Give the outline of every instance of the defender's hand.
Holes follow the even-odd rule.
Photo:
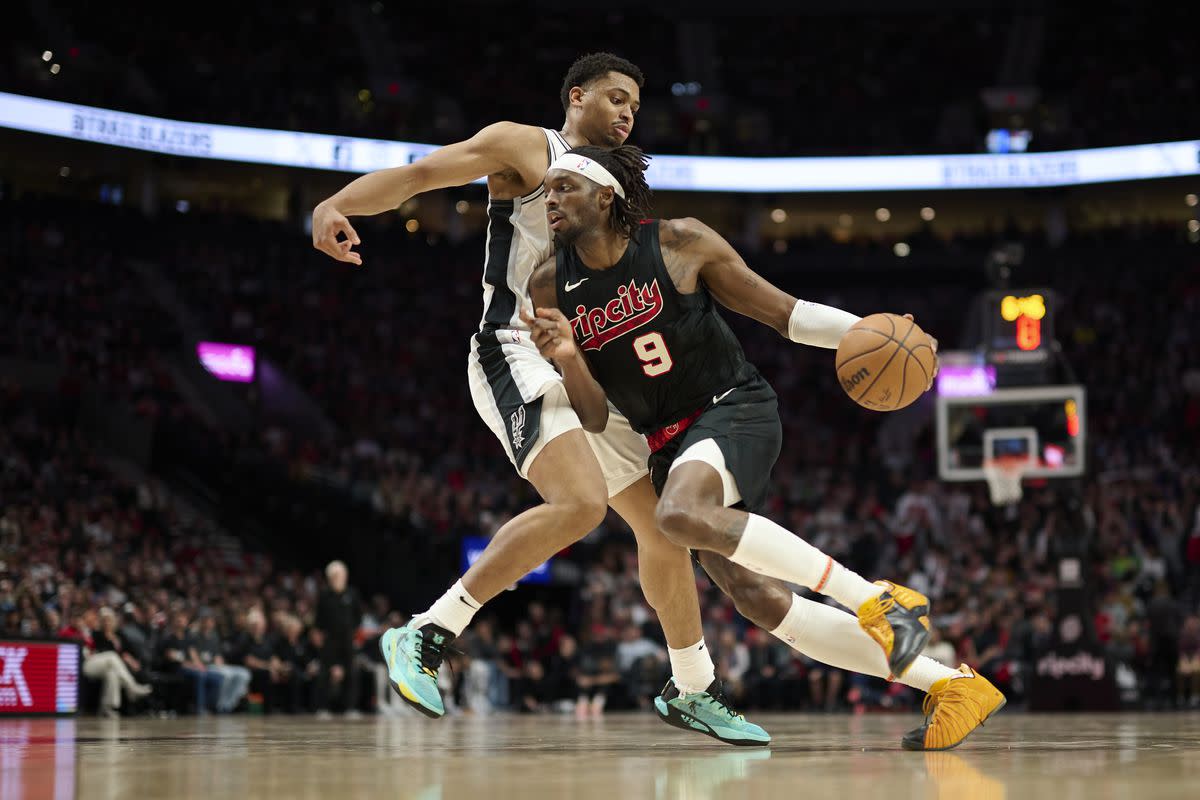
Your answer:
[[[940,368],[940,361],[937,356],[938,342],[932,335],[926,334],[934,357],[933,371],[927,383],[926,392],[931,388]],[[904,314],[903,317],[911,321],[915,321],[912,314]]]
[[[560,360],[573,358],[577,352],[569,320],[558,309],[546,308],[538,308],[535,312],[536,316],[531,316],[527,307],[521,309],[521,319],[530,327],[532,340],[544,358]]]
[[[315,207],[312,218],[312,235],[314,248],[339,261],[362,266],[361,255],[350,249],[360,244],[360,239],[348,220],[340,211],[322,202]],[[343,241],[338,240],[339,233],[347,237]]]

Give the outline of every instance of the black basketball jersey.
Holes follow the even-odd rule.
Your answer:
[[[617,264],[607,270],[591,270],[580,260],[574,248],[560,248],[557,254],[556,288],[559,307],[571,320],[576,340],[612,404],[627,417],[635,431],[651,434],[707,406],[715,397],[757,376],[757,370],[747,361],[738,340],[714,308],[714,300],[701,282],[691,295],[678,292],[662,260],[658,220],[645,221]]]

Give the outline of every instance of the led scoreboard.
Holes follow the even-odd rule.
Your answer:
[[[1057,303],[1055,292],[1046,289],[1004,290],[984,293],[982,315],[985,326],[985,348],[990,360],[999,363],[1039,363],[1047,359],[1051,345],[1054,341],[1053,318]]]
[[[78,709],[81,650],[79,642],[60,640],[0,639],[0,720],[9,715],[73,715]],[[1,788],[0,796],[7,796]]]

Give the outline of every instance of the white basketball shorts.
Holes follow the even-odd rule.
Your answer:
[[[505,329],[485,330],[472,337],[468,366],[469,385],[477,412],[503,445],[506,453],[522,477],[527,478],[529,469],[545,444],[564,433],[582,426],[571,405],[561,377],[552,364],[541,356],[525,331]],[[610,403],[608,425],[602,434],[585,433],[598,459],[611,497],[616,495],[648,473],[649,448],[644,437],[632,430],[627,420]]]

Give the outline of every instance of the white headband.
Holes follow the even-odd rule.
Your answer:
[[[560,169],[576,173],[585,177],[602,186],[608,186],[614,189],[615,193],[624,200],[626,196],[625,190],[610,172],[600,164],[590,159],[574,154],[566,153],[558,157],[550,166],[549,169]]]

